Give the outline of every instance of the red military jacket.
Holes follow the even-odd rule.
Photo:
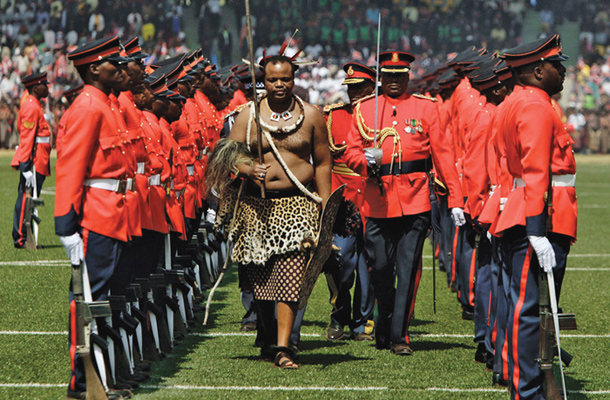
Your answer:
[[[56,148],[57,158],[59,159],[61,156],[63,148],[62,149],[65,135],[66,124],[70,119],[70,114],[73,107],[68,107],[64,112],[61,117],[57,127],[56,134],[56,145],[55,143]]]
[[[159,121],[159,125],[161,129],[162,142],[166,152],[169,156],[168,160],[172,167],[172,175],[169,187],[168,196],[166,200],[166,210],[169,220],[171,230],[177,232],[182,240],[186,240],[186,235],[183,205],[183,196],[187,183],[188,173],[183,161],[179,147],[177,143],[172,136],[170,124],[162,117]]]
[[[492,118],[495,113],[497,106],[487,102],[484,104],[480,103],[480,108],[477,114],[474,118],[471,132],[465,141],[464,170],[464,179],[468,191],[466,194],[467,199],[465,211],[469,213],[473,219],[478,218],[484,203],[487,199],[490,187],[490,182],[485,163],[485,153],[487,132]]]
[[[44,112],[41,104],[36,97],[26,94],[22,99],[20,108],[17,120],[17,124],[20,137],[20,143],[12,159],[11,166],[22,171],[30,170],[33,164],[37,173],[46,176],[50,176],[50,165],[49,158],[51,149],[50,138],[50,132],[48,124],[44,116]],[[41,138],[38,143],[36,143],[36,138]]]
[[[227,108],[229,113],[235,110],[240,106],[248,103],[248,101],[245,94],[242,90],[238,89],[233,94],[233,98],[231,99]]]
[[[502,128],[502,132],[506,146],[507,168],[513,178],[521,178],[525,183],[520,188],[517,180],[514,190],[509,194],[503,211],[498,222],[497,231],[501,232],[517,225],[525,226],[528,235],[542,236],[546,235],[546,199],[548,194],[550,175],[572,175],[576,173],[576,166],[572,146],[573,141],[560,118],[551,105],[551,100],[548,94],[542,90],[534,87],[526,86],[518,93],[507,112]],[[575,188],[571,186],[553,186],[552,191],[552,207],[549,211],[552,216],[552,232],[566,235],[576,239],[577,206]]]
[[[141,226],[142,229],[152,229],[152,219],[148,202],[150,167],[149,153],[146,147],[146,142],[143,130],[143,121],[141,113],[137,108],[133,99],[133,93],[127,92],[121,92],[118,98],[127,129],[127,136],[131,142],[135,153],[137,163],[136,184],[136,191],[138,195]]]
[[[128,241],[134,233],[130,227],[130,208],[128,204],[130,200],[126,195],[112,191],[85,186],[85,179],[131,179],[135,177],[136,163],[130,143],[121,132],[125,125],[118,113],[113,112],[111,101],[107,95],[93,86],[85,85],[83,91],[75,100],[71,107],[70,119],[66,123],[62,155],[56,162],[56,185],[55,224],[56,234],[60,236],[68,236],[78,232],[80,227],[122,241]]]
[[[487,135],[487,150],[486,154],[488,174],[491,184],[496,186],[488,201],[486,201],[479,216],[479,222],[490,225],[488,231],[494,235],[498,234],[496,231],[498,219],[509,192],[512,190],[513,183],[513,179],[508,170],[506,163],[506,148],[501,128],[506,117],[506,111],[515,99],[518,98],[517,94],[522,90],[522,86],[515,86],[513,90],[497,108],[490,125]]]
[[[383,95],[379,96],[378,117],[378,132],[377,147],[383,150],[382,168],[393,168],[395,164],[417,161],[422,163],[431,157],[435,167],[447,184],[449,191],[449,207],[463,207],[462,194],[451,148],[440,129],[438,109],[435,100],[422,96],[404,94],[396,99]],[[375,99],[371,97],[363,100],[355,106],[348,143],[345,155],[346,164],[357,173],[368,178],[364,193],[362,212],[363,216],[377,218],[391,218],[422,213],[431,210],[428,177],[427,172],[416,172],[381,176],[384,194],[381,194],[377,177],[369,176],[366,159],[363,149],[373,146],[375,106]]]
[[[365,179],[360,175],[349,168],[346,163],[345,154],[349,134],[351,127],[353,110],[351,105],[340,103],[324,107],[324,116],[326,121],[329,138],[329,146],[331,151],[333,167],[332,170],[332,190],[334,190],[343,184],[347,185],[344,194],[344,198],[350,200],[359,208],[362,206],[362,193],[366,184]]]
[[[177,144],[180,151],[179,153],[182,160],[187,169],[187,183],[184,194],[183,207],[185,217],[192,219],[196,218],[196,213],[200,200],[200,196],[198,193],[198,182],[199,180],[198,173],[195,169],[194,164],[196,160],[195,156],[197,148],[192,139],[191,141],[192,136],[189,132],[189,127],[187,123],[186,118],[183,113],[178,120],[174,121],[171,125],[171,134]]]
[[[203,123],[206,129],[206,133],[204,136],[207,141],[204,147],[208,147],[209,150],[212,150],[216,142],[220,137],[220,133],[224,123],[223,115],[218,111],[205,94],[198,90],[195,93],[194,98],[199,108],[203,114],[204,119]]]
[[[147,148],[150,152],[151,166],[151,179],[159,179],[159,185],[150,185],[149,198],[149,205],[151,210],[152,230],[164,233],[169,233],[169,228],[165,211],[166,205],[166,192],[165,185],[171,180],[171,168],[167,160],[168,154],[166,155],[161,142],[162,137],[158,119],[154,114],[148,111],[142,111],[142,115],[144,120],[143,128],[143,132],[146,138]]]

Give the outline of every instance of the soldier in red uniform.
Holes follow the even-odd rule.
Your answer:
[[[383,52],[379,56],[383,94],[378,98],[378,118],[375,122],[376,102],[372,97],[356,104],[345,159],[348,166],[357,173],[368,178],[364,193],[362,215],[366,218],[365,231],[366,251],[372,268],[371,277],[378,304],[378,316],[376,324],[376,344],[379,349],[391,348],[393,353],[401,355],[412,355],[408,331],[421,271],[421,255],[426,234],[430,224],[430,198],[432,194],[429,176],[433,161],[437,172],[444,178],[449,190],[449,206],[457,224],[464,224],[462,193],[450,146],[440,129],[438,108],[435,100],[424,96],[407,94],[410,64],[414,59],[413,55],[403,52]],[[374,145],[383,152],[380,158],[369,148]],[[374,169],[377,176],[371,176]],[[397,288],[393,285],[397,278]]]
[[[513,189],[508,195],[505,206],[498,220],[497,229],[502,235],[504,258],[511,273],[509,307],[508,334],[509,343],[511,396],[515,399],[545,399],[543,391],[544,376],[537,361],[539,354],[539,297],[538,278],[541,273],[550,273],[554,275],[556,295],[558,302],[566,266],[566,260],[571,244],[576,238],[577,205],[574,185],[576,168],[572,147],[573,141],[551,103],[551,96],[561,91],[566,69],[561,63],[568,59],[561,51],[559,35],[555,35],[508,50],[502,55],[506,62],[513,69],[523,88],[515,96],[505,114],[500,128],[506,147],[506,160],[508,170],[513,179]]]
[[[123,78],[119,64],[127,61],[119,55],[119,37],[101,39],[84,45],[69,54],[85,85],[83,91],[73,103],[70,119],[66,124],[62,154],[56,165],[56,180],[55,229],[73,265],[85,260],[93,301],[106,299],[114,276],[114,272],[124,246],[134,233],[130,220],[127,192],[135,189],[136,162],[131,145],[124,133],[124,122],[110,99],[111,91],[122,83]],[[71,340],[72,375],[67,392],[67,398],[81,398],[86,387],[83,363],[74,351],[75,341]],[[76,316],[71,312],[71,327]]]
[[[84,87],[84,83],[81,83],[65,91],[62,95],[66,100],[68,104],[68,108],[63,113],[58,125],[56,134],[55,138],[56,142],[56,146],[57,158],[61,157],[63,141],[64,133],[65,135],[66,122],[69,118],[71,112],[69,107],[80,93],[81,93]]]
[[[11,166],[15,169],[20,171],[20,177],[18,189],[18,197],[15,205],[12,236],[15,248],[23,248],[27,239],[26,228],[24,220],[26,193],[27,188],[34,188],[39,196],[45,178],[50,175],[50,166],[49,157],[51,148],[49,127],[45,118],[41,100],[47,97],[49,92],[46,72],[41,74],[34,74],[23,78],[22,82],[28,92],[22,97],[17,123],[20,139],[20,143],[12,159]]]
[[[373,341],[371,326],[367,329],[368,320],[372,318],[374,300],[368,267],[365,259],[362,234],[363,228],[359,210],[362,203],[362,194],[365,184],[364,178],[349,168],[345,162],[345,152],[352,121],[353,108],[357,101],[370,95],[375,89],[376,72],[369,67],[355,62],[350,62],[342,66],[347,75],[343,82],[346,86],[350,104],[340,103],[325,107],[324,112],[329,134],[329,144],[333,160],[332,179],[333,190],[343,184],[347,185],[344,194],[345,200],[340,213],[340,232],[335,234],[333,242],[340,250],[339,266],[326,276],[330,292],[330,302],[333,307],[330,324],[325,335],[330,341],[344,338],[344,327],[348,325],[356,341]],[[357,273],[357,278],[352,310],[350,291]]]

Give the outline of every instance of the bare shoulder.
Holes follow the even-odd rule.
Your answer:
[[[303,101],[304,110],[305,112],[305,116],[314,124],[320,121],[324,121],[322,113],[317,107],[307,102]]]

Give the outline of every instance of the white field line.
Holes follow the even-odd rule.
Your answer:
[[[14,336],[25,335],[55,336],[68,335],[68,331],[0,331],[0,335]],[[212,333],[203,333],[195,332],[188,335],[203,337],[252,337],[256,336],[256,333],[231,332],[224,333],[220,332]],[[419,334],[413,333],[410,337],[427,338],[472,338],[473,336],[469,334]],[[610,334],[599,335],[587,334],[562,334],[561,338],[584,338],[603,339],[610,338]],[[308,333],[302,333],[301,337],[324,337],[324,334]]]
[[[142,385],[142,389],[155,390],[174,390],[197,391],[230,391],[234,390],[251,391],[290,391],[294,392],[315,391],[332,391],[336,392],[347,391],[367,391],[390,390],[398,392],[428,392],[432,391],[439,392],[464,393],[499,393],[506,392],[506,389],[479,388],[407,388],[391,389],[385,386],[365,387],[351,387],[347,386],[341,387],[301,386],[238,386],[206,386],[184,385]],[[0,383],[0,388],[62,388],[66,387],[66,383],[57,384],[47,383]],[[605,395],[610,394],[610,390],[568,390],[572,394],[599,395]]]

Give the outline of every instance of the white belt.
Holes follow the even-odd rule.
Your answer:
[[[500,210],[501,212],[504,208],[505,204],[507,200],[507,198],[505,197],[501,197],[500,200]]]
[[[152,186],[157,186],[161,185],[161,179],[160,174],[156,174],[149,177],[149,185]]]
[[[145,162],[138,162],[137,165],[137,174],[145,174],[145,170],[146,164]]]
[[[101,189],[119,193],[124,194],[128,191],[133,191],[135,187],[135,183],[133,179],[130,178],[126,180],[110,179],[87,179],[84,181],[84,185],[89,187]]]
[[[492,197],[495,192],[495,191],[497,187],[497,185],[491,185],[488,194],[489,197]]]
[[[41,137],[37,136],[35,139],[35,143],[44,143],[49,144],[51,139],[50,136],[45,137]]]
[[[576,182],[576,174],[568,174],[564,175],[552,175],[552,187],[574,187]],[[525,181],[520,178],[515,178],[513,187],[516,188],[521,187],[525,187]]]
[[[193,176],[194,174],[194,166],[192,165],[186,165],[189,176]]]

